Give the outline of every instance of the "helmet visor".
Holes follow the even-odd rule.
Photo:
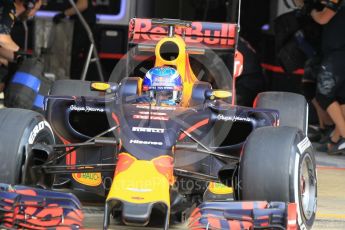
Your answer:
[[[175,105],[179,103],[180,101],[181,95],[181,91],[173,90],[157,90],[159,91],[154,90],[150,90],[150,97],[154,100],[157,105],[164,104],[171,105]]]

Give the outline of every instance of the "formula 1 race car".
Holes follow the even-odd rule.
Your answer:
[[[131,19],[129,29],[130,52],[116,66],[108,83],[65,80],[55,82],[46,101],[46,118],[33,111],[17,109],[0,109],[0,147],[1,167],[0,183],[23,184],[49,189],[67,189],[88,191],[106,197],[104,208],[104,230],[111,224],[111,217],[118,220],[118,224],[145,226],[154,221],[168,229],[170,221],[186,221],[189,217],[188,228],[193,229],[311,229],[315,218],[317,199],[317,185],[315,161],[312,146],[306,135],[307,129],[308,106],[303,96],[284,92],[270,92],[258,94],[253,108],[235,105],[234,81],[223,60],[228,61],[234,66],[233,76],[237,76],[240,71],[240,62],[234,60],[238,30],[238,24],[193,22],[168,19]],[[145,74],[137,74],[144,69]]]

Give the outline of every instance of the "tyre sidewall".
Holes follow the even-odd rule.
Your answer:
[[[43,116],[34,112],[26,114],[31,117],[24,122],[18,125],[22,127],[12,127],[6,124],[2,125],[3,130],[0,131],[7,133],[7,141],[11,142],[12,144],[4,150],[4,157],[13,158],[8,160],[7,171],[10,173],[4,182],[14,184],[18,184],[24,182],[25,175],[28,168],[26,163],[30,156],[28,152],[29,148],[29,145],[34,144],[41,140],[43,140],[49,144],[55,143],[53,134],[50,126],[48,122],[44,120]],[[18,110],[18,114],[19,113],[26,110]],[[7,119],[11,119],[10,117]]]
[[[290,187],[290,201],[296,203],[297,207],[297,214],[298,214],[297,218],[299,229],[303,230],[304,229],[311,229],[314,222],[316,216],[317,196],[317,179],[315,182],[315,190],[316,188],[315,195],[315,207],[311,216],[307,221],[303,213],[302,202],[300,194],[302,193],[300,184],[300,179],[302,171],[301,167],[304,159],[308,157],[312,159],[314,171],[314,176],[316,179],[316,169],[315,160],[312,147],[310,142],[308,138],[301,135],[298,136],[300,137],[296,136],[296,142],[295,140],[296,145],[294,145],[293,152],[296,152],[292,156],[290,167],[292,169],[290,181],[290,185],[294,185]]]
[[[20,183],[30,185],[31,181],[28,178],[29,171],[33,165],[31,165],[31,160],[33,156],[31,150],[30,152],[30,147],[36,143],[53,144],[55,143],[55,141],[52,129],[49,123],[44,119],[40,117],[36,117],[36,119],[33,119],[25,130],[20,143],[20,146],[25,149],[25,153],[21,155],[25,158],[24,164],[21,165],[21,171],[20,169],[21,174],[21,178]]]
[[[244,147],[240,162],[237,190],[238,188],[238,198],[246,200],[257,200],[278,201],[290,203],[297,203],[298,223],[300,229],[309,229],[312,227],[315,217],[317,198],[317,187],[315,160],[313,154],[313,149],[309,140],[302,131],[292,127],[264,127],[258,129],[251,134]],[[312,165],[308,164],[313,170],[315,193],[311,195],[311,200],[315,194],[314,204],[309,201],[308,205],[308,210],[312,211],[309,219],[306,219],[303,211],[301,191],[301,176],[302,172],[301,168],[303,161],[306,157],[310,158]]]

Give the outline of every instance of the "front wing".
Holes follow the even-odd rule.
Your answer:
[[[5,184],[0,184],[0,228],[11,229],[64,229],[79,229],[82,225],[84,217],[81,208],[81,203],[73,194],[57,192],[34,188],[23,186],[12,186]]]
[[[293,203],[289,204],[282,202],[270,202],[270,203],[263,201],[236,201],[234,202],[205,202],[200,205],[194,210],[189,219],[188,227],[190,230],[219,229],[225,230],[226,229],[246,230],[257,229],[276,229],[297,230],[297,219],[296,205]]]

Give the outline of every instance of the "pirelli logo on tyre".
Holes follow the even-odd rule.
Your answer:
[[[311,146],[311,142],[309,141],[308,137],[305,137],[301,142],[297,144],[297,146],[299,150],[300,154],[303,154],[304,151]]]
[[[99,186],[102,182],[102,180],[101,173],[73,173],[72,175],[73,179],[80,183],[84,185],[95,187]]]
[[[32,130],[29,136],[28,142],[29,144],[33,144],[35,140],[37,135],[38,135],[40,131],[44,129],[45,127],[49,128],[52,133],[52,130],[48,122],[46,121],[42,121],[40,122],[36,125],[35,126]]]

